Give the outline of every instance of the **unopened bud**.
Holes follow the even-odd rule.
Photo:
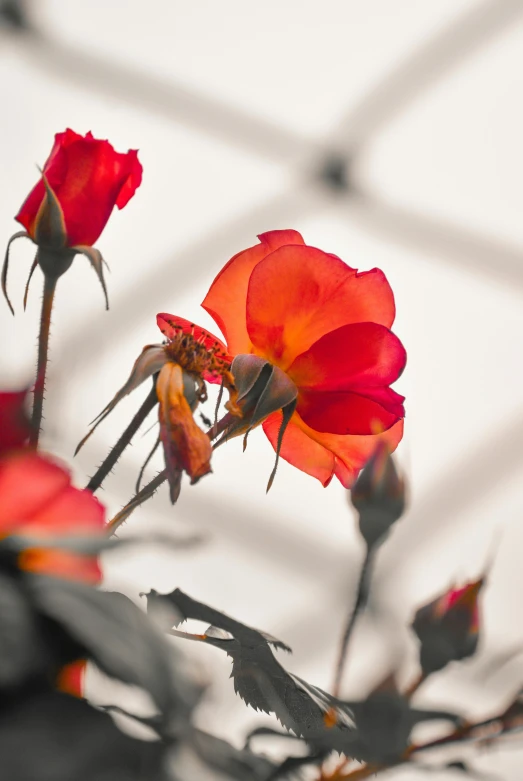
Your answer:
[[[484,581],[480,579],[461,588],[452,590],[416,611],[412,627],[420,641],[420,661],[423,673],[426,676],[443,668],[452,661],[459,661],[473,655],[478,645],[480,621],[478,603],[478,595]]]
[[[398,473],[388,447],[384,441],[379,441],[373,454],[361,472],[351,492],[351,500],[353,505],[359,513],[359,528],[368,546],[371,547],[382,541],[391,527],[402,515],[405,507],[405,489],[404,482]]]

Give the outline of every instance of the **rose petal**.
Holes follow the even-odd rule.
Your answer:
[[[89,491],[78,489],[68,484],[62,491],[51,500],[45,504],[24,523],[24,530],[26,529],[54,535],[98,533],[103,530],[105,522],[105,509],[96,497]]]
[[[70,474],[58,464],[33,452],[15,454],[0,461],[0,534],[36,534],[40,536],[94,533],[102,535],[105,521],[105,511],[102,505],[89,491],[76,489],[70,483]],[[28,549],[19,555],[19,565],[22,570],[43,573],[97,584],[102,576],[96,557],[84,556],[60,550]]]
[[[335,467],[335,458],[333,453],[312,439],[297,425],[293,416],[286,429],[282,442],[280,457],[302,471],[318,479],[325,487],[331,482]],[[283,417],[281,412],[276,412],[269,416],[263,423],[263,429],[275,451],[279,432]]]
[[[67,158],[67,174],[62,184],[55,191],[64,214],[69,246],[82,245],[92,246],[99,237],[108,220],[120,193],[130,176],[134,165],[135,155],[117,153],[108,141],[81,140],[67,147],[65,151]]]
[[[129,150],[127,154],[127,161],[129,172],[127,178],[121,188],[116,202],[117,209],[123,209],[133,196],[140,185],[143,177],[143,168],[138,159],[138,150]]]
[[[399,339],[387,328],[377,323],[363,322],[343,326],[323,336],[293,361],[287,372],[298,387],[319,390],[344,390],[353,389],[363,386],[386,386],[392,383],[402,374],[406,361],[406,352]]]
[[[190,476],[192,484],[211,471],[212,446],[208,437],[196,424],[184,391],[184,372],[178,364],[166,363],[159,375],[157,382],[157,391],[159,403],[160,437],[163,445],[166,467],[171,476],[177,481],[180,467]]]
[[[68,246],[86,245],[91,247],[101,234],[115,205],[121,208],[128,202],[141,182],[142,167],[137,158],[136,149],[123,154],[117,153],[108,141],[94,139],[89,132],[84,138],[68,128],[64,133],[56,134],[53,148],[43,170],[63,212],[67,233]],[[16,218],[34,239],[34,223],[45,193],[43,181],[39,180],[22,206]]]
[[[253,270],[268,254],[285,245],[304,245],[303,238],[296,230],[280,230],[259,234],[260,243],[235,255],[222,269],[213,282],[202,304],[203,308],[212,316],[225,337],[230,353],[234,355],[251,352],[251,342],[247,333],[245,305],[250,276]]]
[[[69,473],[58,464],[31,452],[14,455],[0,461],[0,534],[8,534],[15,531],[22,525],[28,521],[46,505],[54,500],[70,483]]]
[[[25,402],[27,395],[27,390],[15,392],[0,392],[0,455],[11,449],[22,447],[30,435],[30,423],[25,410]]]
[[[98,584],[102,578],[102,572],[96,557],[71,553],[63,550],[53,549],[34,548],[25,550],[18,556],[18,566],[21,571],[53,576],[94,585]]]
[[[283,437],[281,457],[295,467],[320,480],[324,486],[328,486],[334,474],[346,488],[350,488],[361,469],[374,451],[378,439],[384,439],[388,444],[392,453],[403,437],[403,421],[400,421],[387,431],[381,434],[368,436],[324,434],[310,429],[296,412]],[[270,416],[263,424],[263,428],[271,443],[275,447],[282,417],[281,411]]]
[[[308,426],[316,431],[342,435],[370,435],[379,430],[384,432],[404,417],[403,398],[390,388],[361,388],[360,392],[348,391],[319,391],[299,390],[297,411]]]
[[[219,339],[205,329],[181,317],[165,313],[159,313],[157,316],[157,324],[163,335],[170,340],[174,339],[177,333],[177,329],[181,329],[184,333],[192,334],[197,341],[201,341],[208,350],[218,346],[219,351],[227,355],[227,349],[225,344]],[[231,361],[233,359],[229,356]]]
[[[197,341],[201,341],[207,350],[213,350],[222,357],[226,364],[230,366],[232,362],[233,358],[227,351],[227,347],[220,339],[201,327],[183,318],[165,313],[161,313],[157,315],[157,324],[163,334],[171,341],[176,338],[177,330],[181,329],[183,333],[192,334]],[[222,384],[222,377],[218,374],[210,372],[204,372],[202,376],[204,380],[212,384]]]
[[[246,317],[248,334],[257,352],[286,370],[298,355],[306,351],[325,334],[350,323],[373,322],[389,328],[393,322],[395,309],[392,291],[383,273],[377,269],[359,273],[334,256],[308,246],[284,246],[274,251],[256,266],[251,274],[248,287]]]

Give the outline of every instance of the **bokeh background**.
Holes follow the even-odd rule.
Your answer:
[[[395,329],[409,351],[408,367],[396,388],[407,396],[406,434],[397,456],[409,479],[410,509],[379,554],[370,609],[355,632],[343,693],[350,698],[362,696],[393,667],[404,685],[416,674],[416,646],[406,626],[415,608],[449,586],[489,572],[482,602],[484,629],[480,651],[474,661],[449,668],[420,690],[415,703],[457,709],[471,718],[486,716],[510,701],[523,679],[522,555],[523,549],[523,283],[522,156],[523,8],[522,0],[266,0],[262,4],[244,0],[36,0],[22,4],[0,1],[0,244],[18,228],[13,218],[51,148],[54,133],[68,127],[109,139],[119,151],[139,147],[144,183],[124,212],[114,214],[98,244],[110,266],[110,312],[104,312],[101,290],[86,260],[79,258],[60,283],[54,320],[46,413],[46,446],[68,460],[91,421],[120,387],[144,344],[159,341],[154,314],[168,310],[213,329],[212,321],[199,306],[215,274],[234,253],[255,243],[257,233],[276,228],[296,228],[310,244],[337,254],[358,269],[383,268],[395,290],[398,313]],[[106,561],[106,582],[139,601],[139,591],[177,587],[287,641],[295,651],[286,666],[312,683],[329,688],[342,625],[352,600],[363,553],[345,491],[334,481],[328,489],[282,462],[271,493],[264,495],[274,453],[261,431],[251,436],[245,455],[236,439],[215,453],[213,474],[194,487],[185,484],[180,501],[171,509],[165,490],[130,519],[122,534],[161,529],[183,540],[197,533],[204,543],[174,552],[152,547]],[[36,272],[25,314],[20,303],[33,252],[29,242],[12,246],[9,286],[17,317],[0,305],[2,386],[31,382],[42,281]],[[192,648],[213,683],[197,720],[238,744],[248,728],[272,722],[246,709],[233,693],[228,661],[212,648]],[[145,389],[123,402],[73,462],[80,485],[94,470],[138,406]],[[157,434],[144,428],[101,492],[111,514],[130,498],[138,471]],[[523,753],[512,740],[502,748],[482,754],[475,767],[518,781]],[[93,673],[90,684],[102,702],[107,690]],[[398,770],[395,778],[421,777],[421,770]],[[455,749],[449,758],[468,756],[464,749]]]

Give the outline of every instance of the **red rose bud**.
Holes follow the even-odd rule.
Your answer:
[[[478,596],[484,582],[484,578],[460,588],[452,590],[416,611],[412,627],[420,641],[420,663],[425,676],[442,669],[452,661],[459,661],[473,655],[477,648],[480,624],[478,602]]]
[[[405,506],[405,487],[403,479],[398,475],[388,444],[380,439],[373,454],[362,470],[351,492],[351,500],[353,505],[359,513],[359,528],[369,548],[382,541],[392,525],[402,516]]]
[[[93,246],[102,232],[115,206],[122,209],[132,197],[141,182],[142,168],[135,149],[122,154],[116,152],[108,141],[95,139],[89,131],[84,137],[68,129],[64,132],[56,134],[54,146],[44,166],[41,178],[27,197],[16,217],[26,230],[13,235],[8,244],[2,275],[2,289],[12,311],[6,291],[6,281],[10,244],[15,238],[28,237],[39,247],[29,278],[28,283],[37,264],[46,276],[55,280],[68,270],[76,253],[86,255],[99,277],[105,294],[102,255]]]

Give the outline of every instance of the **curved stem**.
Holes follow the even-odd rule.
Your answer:
[[[135,495],[108,523],[106,529],[109,536],[113,535],[118,529],[128,518],[135,509],[153,496],[160,485],[167,480],[167,470],[164,469],[139,491]]]
[[[31,425],[30,444],[37,447],[42,423],[44,395],[48,356],[51,316],[57,281],[56,277],[45,275],[44,280],[44,286],[38,343],[37,375],[34,388],[33,407]]]
[[[411,683],[405,691],[403,695],[409,701],[416,692],[419,688],[425,681],[427,677],[422,671]]]
[[[333,688],[333,692],[334,696],[338,697],[345,666],[348,644],[358,616],[361,611],[365,606],[368,598],[371,572],[373,562],[374,546],[367,546],[365,557],[360,574],[357,593],[356,601],[353,608],[348,617],[345,629],[341,641]]]
[[[85,489],[95,492],[102,484],[114,467],[124,451],[148,415],[152,410],[157,402],[157,398],[155,385],[153,382],[153,387],[135,415],[127,427],[88,483]]]
[[[113,535],[128,518],[135,509],[153,496],[159,486],[163,484],[167,479],[167,469],[164,469],[139,491],[132,498],[107,524],[106,530],[109,535]],[[216,426],[211,427],[207,434],[211,440],[216,437],[224,425],[223,420]]]

